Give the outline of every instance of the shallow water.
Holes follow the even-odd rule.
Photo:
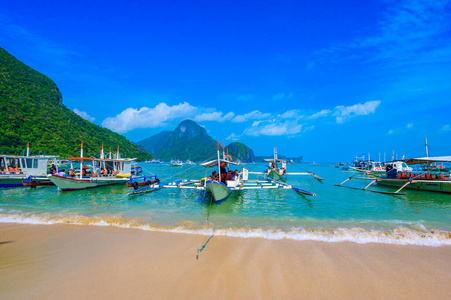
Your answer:
[[[286,182],[292,185],[316,193],[315,197],[300,195],[291,190],[251,190],[236,192],[224,202],[215,204],[197,200],[198,192],[193,190],[165,189],[156,192],[127,197],[126,192],[133,190],[122,185],[79,191],[63,192],[54,187],[0,189],[0,222],[41,223],[45,224],[62,223],[140,228],[146,230],[170,231],[277,239],[285,238],[298,240],[349,241],[360,243],[373,242],[438,246],[451,244],[451,195],[438,193],[405,190],[405,195],[387,195],[333,186],[351,175],[329,165],[290,164],[287,172],[302,172],[307,169],[324,178],[323,183],[310,176],[288,176]],[[139,163],[147,174],[157,174],[162,182],[183,178],[199,179],[212,171],[195,165],[185,165],[181,167],[171,167],[167,165]],[[344,185],[362,188],[370,182],[354,180]],[[267,164],[247,164],[251,171],[264,171]],[[368,189],[394,192],[392,188],[374,185]]]

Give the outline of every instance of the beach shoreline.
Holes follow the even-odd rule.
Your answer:
[[[108,227],[57,224],[51,225],[38,225],[7,223],[0,224],[0,298],[54,299],[58,298],[73,299],[133,298],[138,299],[161,298],[271,298],[289,298],[380,299],[384,298],[409,299],[451,299],[451,246],[436,247],[374,243],[360,244],[349,242],[331,242],[280,240],[268,240],[260,238],[240,238],[214,235],[196,260],[197,251],[207,242],[209,236],[192,234],[158,232]]]

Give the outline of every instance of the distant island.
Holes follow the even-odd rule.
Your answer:
[[[84,151],[86,156],[98,156],[103,142],[106,152],[111,148],[115,151],[119,145],[122,156],[135,157],[141,160],[152,159],[150,153],[143,148],[131,142],[121,135],[110,130],[89,122],[76,114],[64,105],[62,95],[57,86],[51,79],[21,62],[2,48],[0,48],[0,153],[11,154],[22,154],[28,142],[30,142],[32,151],[66,157],[79,155],[81,140],[84,144]]]

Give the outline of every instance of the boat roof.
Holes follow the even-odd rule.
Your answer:
[[[218,159],[214,160],[199,164],[199,165],[207,168],[208,167],[213,167],[218,165]],[[225,162],[229,164],[240,166],[242,167],[240,163],[232,162],[222,159],[220,159],[220,163]]]
[[[88,160],[105,161],[122,162],[127,162],[136,160],[138,158],[124,159],[105,159],[89,157],[70,157],[69,160]]]
[[[60,156],[50,155],[51,156],[43,155],[28,156],[18,155],[14,155],[0,154],[0,157],[15,158],[24,158],[41,159],[52,159],[57,158]]]
[[[403,160],[408,164],[418,164],[434,162],[451,162],[451,156],[437,156],[435,157],[430,157],[414,158]]]
[[[275,159],[264,159],[265,161],[270,162],[276,161],[277,162],[287,162],[287,160],[279,159],[273,160]]]

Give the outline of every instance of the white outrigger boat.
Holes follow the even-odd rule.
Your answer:
[[[415,171],[407,165],[426,164],[434,164],[440,162],[451,163],[451,156],[441,156],[439,157],[428,157],[408,159],[403,162],[389,163],[387,165],[388,167],[385,176],[381,177],[350,177],[336,186],[341,186],[346,182],[353,179],[368,180],[372,181],[362,189],[365,190],[378,193],[391,194],[399,194],[404,188],[416,190],[431,191],[436,192],[451,193],[451,178],[449,173],[438,170],[431,170]],[[392,187],[398,189],[394,192],[387,192],[371,190],[366,189],[375,183],[384,186]],[[397,165],[400,167],[399,172],[396,167]]]
[[[310,175],[316,178],[317,180],[321,181],[324,179],[320,177],[311,172],[302,172],[292,173],[294,172],[287,173],[287,165],[288,161],[283,159],[279,159],[277,154],[277,150],[278,149],[274,148],[274,155],[272,159],[265,159],[266,162],[269,162],[269,166],[267,170],[262,174],[264,174],[268,177],[274,180],[281,180],[285,179],[288,175]],[[255,174],[259,174],[260,173],[250,172]]]
[[[220,158],[219,147],[218,143],[218,158],[214,160],[199,164],[204,167],[218,167],[218,177],[213,176],[196,180],[187,179],[166,183],[152,184],[129,193],[126,195],[133,195],[156,191],[165,188],[194,189],[199,191],[198,200],[204,200],[209,199],[217,203],[225,200],[235,192],[245,190],[276,189],[293,190],[300,194],[316,196],[316,194],[267,177],[260,179],[249,179],[249,174],[263,174],[261,173],[253,173],[239,163],[233,162],[230,156],[223,153],[223,159]],[[236,166],[242,168],[242,171],[234,174],[230,171],[224,173],[225,166],[227,164]],[[220,172],[222,168],[223,173]]]
[[[102,145],[101,158],[83,157],[83,142],[81,145],[81,153],[80,157],[74,157],[69,159],[73,173],[68,175],[60,172],[59,174],[49,176],[49,179],[63,191],[69,191],[94,188],[104,186],[119,184],[123,184],[130,180],[131,172],[131,163],[137,158],[129,159],[120,158],[119,147],[115,158],[111,158],[111,150],[110,153],[110,158],[104,158],[103,147],[103,143]],[[74,162],[79,164],[79,174],[76,174],[73,165]],[[98,170],[109,170],[112,171],[105,174],[98,172]]]
[[[48,185],[49,181],[47,174],[47,166],[49,160],[55,160],[59,156],[48,156],[42,155],[34,156],[30,156],[29,144],[28,142],[26,155],[21,156],[0,154],[0,188],[5,187],[17,187],[24,186],[24,182],[31,183],[28,185]]]

